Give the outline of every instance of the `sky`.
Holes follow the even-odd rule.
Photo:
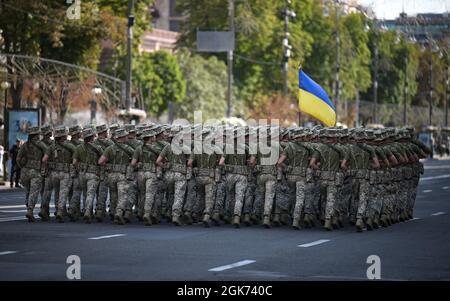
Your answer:
[[[450,10],[450,0],[359,0],[360,3],[365,6],[371,6],[374,10],[377,18],[382,19],[395,19],[404,10],[409,15],[414,15],[418,13],[441,13]]]

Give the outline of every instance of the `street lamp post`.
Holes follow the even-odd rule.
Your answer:
[[[445,127],[448,127],[448,108],[450,92],[450,66],[448,66],[447,69],[446,89],[445,105],[444,112],[444,123]]]
[[[4,124],[6,122],[7,106],[7,96],[8,98],[7,92],[10,87],[11,86],[9,82],[5,81],[0,84],[0,88],[4,90],[4,102],[3,119]],[[8,134],[5,129],[3,138],[4,142],[4,152],[7,152],[7,147],[6,149],[7,143]],[[5,160],[1,160],[3,161],[3,181],[6,181],[7,179],[6,168],[6,164]]]
[[[335,100],[336,118],[338,121],[338,110],[340,94],[340,48],[340,41],[339,20],[339,10],[338,3],[339,5],[339,0],[335,0],[335,23],[336,29],[335,27],[336,32],[335,33],[336,51],[336,55],[335,76]]]
[[[289,43],[289,30],[288,32],[289,17],[293,18],[297,17],[294,11],[289,10],[288,6],[291,2],[290,0],[286,0],[286,5],[284,11],[283,9],[284,25],[284,36],[282,44],[283,46],[284,51],[283,58],[283,72],[284,78],[283,95],[285,98],[288,94],[288,77],[289,59],[291,55],[291,51],[292,47]]]
[[[102,93],[102,89],[98,87],[96,87],[92,89],[93,98],[90,103],[91,105],[91,110],[90,123],[93,124],[95,123],[96,119],[97,101],[97,95],[101,94]]]
[[[126,112],[130,112],[131,102],[131,95],[132,75],[132,48],[133,32],[132,28],[134,24],[134,17],[133,13],[134,9],[134,0],[128,0],[128,16],[127,39],[127,72],[126,89],[125,106]]]
[[[227,118],[230,118],[232,113],[232,95],[233,73],[233,50],[230,50],[227,52],[228,76],[227,100],[227,107],[226,114]],[[234,0],[228,0],[229,21],[230,25],[230,30],[233,34],[233,38],[235,34],[234,21],[234,16],[235,12],[234,11]]]
[[[408,91],[408,75],[407,70],[408,62],[408,58],[406,55],[404,60],[405,68],[405,78],[404,91],[404,95],[403,114],[403,124],[406,125],[407,123],[407,109]]]
[[[431,43],[430,46],[430,53],[429,72],[429,108],[428,125],[432,126],[431,125],[432,121],[432,108],[433,90],[434,90],[433,83],[433,67],[432,56]]]

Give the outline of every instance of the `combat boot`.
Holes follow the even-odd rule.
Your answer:
[[[331,222],[333,229],[339,229],[339,227],[338,218],[336,217],[332,217],[331,220]]]
[[[293,219],[292,227],[296,230],[299,230],[300,228],[299,220],[297,219]]]
[[[327,231],[331,231],[333,229],[331,221],[331,219],[326,219],[324,223],[324,227]]]
[[[358,218],[355,224],[356,228],[357,233],[358,232],[362,232],[362,231],[364,227],[364,223],[362,219],[360,218]]]
[[[245,215],[244,213],[243,221],[244,225],[248,226],[252,225],[251,224],[250,214],[246,213]]]
[[[131,211],[127,210],[126,210],[124,215],[123,218],[124,219],[126,223],[131,223],[132,218],[132,214],[133,215]]]
[[[315,227],[314,216],[313,214],[307,214],[309,223],[311,227]]]
[[[90,224],[92,220],[92,216],[90,212],[91,211],[86,210],[84,215],[83,218],[83,219],[86,224]]]
[[[205,214],[203,218],[203,222],[202,220],[204,226],[207,228],[211,227],[210,226],[210,216],[209,214]]]
[[[264,215],[263,222],[263,226],[268,229],[272,227],[271,226],[270,217],[266,215],[265,217]]]
[[[152,224],[152,222],[150,214],[146,213],[143,216],[143,221],[145,226],[151,226]]]
[[[35,222],[34,213],[33,214],[33,209],[29,208],[28,210],[27,208],[26,218],[27,218],[29,222]]]
[[[159,224],[160,221],[158,216],[156,215],[158,214],[152,214],[150,217],[152,224]]]
[[[373,229],[372,219],[369,217],[368,219],[367,217],[366,223],[366,227],[368,231],[374,230]]]
[[[413,210],[409,210],[408,214],[408,218],[411,219],[413,219]]]
[[[172,223],[177,226],[181,226],[181,222],[178,215],[173,215],[172,219]]]
[[[260,219],[258,217],[254,215],[250,215],[250,219],[252,223],[252,224],[257,225],[260,223]]]
[[[191,225],[193,224],[193,221],[192,216],[190,211],[186,211],[184,214],[184,217],[186,224]]]
[[[42,210],[42,208],[39,213],[40,214],[38,214],[42,221],[49,221],[50,219],[49,215],[47,214],[46,210]]]
[[[59,210],[57,210],[56,219],[59,223],[64,223],[64,212]]]
[[[236,215],[235,215],[233,219],[232,224],[235,228],[240,228],[240,216]]]
[[[218,212],[215,212],[212,217],[211,220],[212,218],[213,223],[217,226],[221,225],[220,224],[220,216]]]
[[[274,215],[272,222],[275,227],[277,227],[281,226],[280,216],[281,215],[277,213],[275,214]]]
[[[101,212],[103,211],[97,210],[95,214],[95,217],[98,223],[99,221],[99,223],[103,222],[104,214]]]
[[[342,228],[344,227],[344,218],[342,214],[340,214],[337,220],[338,222],[339,227]]]
[[[306,229],[307,227],[307,229],[311,228],[311,227],[310,215],[309,214],[305,214],[304,219],[304,225]]]
[[[116,214],[114,216],[114,223],[119,225],[123,225],[125,224],[125,220],[124,219],[122,210],[117,210]]]
[[[388,227],[390,225],[387,215],[382,215],[381,218],[381,223],[382,227]]]
[[[380,226],[380,222],[378,217],[375,217],[374,221],[373,219],[373,225],[374,229],[378,229]]]

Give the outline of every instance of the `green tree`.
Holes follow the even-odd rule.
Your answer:
[[[216,119],[223,117],[226,109],[227,75],[226,65],[215,57],[205,58],[199,55],[192,54],[185,50],[181,50],[176,54],[186,83],[186,95],[182,102],[179,102],[176,107],[176,116],[179,118],[186,118],[192,120],[193,116],[194,110],[198,110],[202,111],[203,120],[215,118]]]
[[[133,68],[133,80],[136,87],[142,87],[145,107],[146,111],[159,117],[166,111],[169,103],[178,104],[184,99],[186,91],[186,84],[179,65],[175,57],[166,51],[158,51],[151,53],[143,53],[137,58]]]

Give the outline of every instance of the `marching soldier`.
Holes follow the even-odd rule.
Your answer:
[[[44,155],[47,151],[47,146],[39,139],[40,131],[39,127],[31,127],[27,129],[28,136],[28,140],[19,150],[17,157],[17,161],[20,168],[22,169],[20,181],[26,190],[26,197],[27,211],[26,216],[29,222],[35,222],[34,213],[33,212],[38,199],[42,184],[41,167],[41,161]],[[41,203],[41,209],[39,215],[44,221],[49,220],[49,216],[47,208]]]
[[[72,144],[67,141],[68,132],[66,126],[60,126],[55,129],[54,136],[55,142],[47,151],[43,158],[43,162],[47,162],[50,173],[50,179],[52,186],[55,191],[55,196],[59,195],[59,197],[56,218],[58,222],[63,223],[66,210],[66,206],[69,200],[69,192],[72,182],[73,175],[75,171],[72,162],[72,158],[75,148]]]
[[[75,177],[71,180],[73,181],[69,200],[69,216],[71,221],[77,221],[81,213],[81,196],[82,190],[80,184],[80,180],[78,174],[74,174]],[[70,142],[75,148],[82,143],[81,135],[82,133],[82,129],[78,124],[69,128],[69,134],[71,137]],[[83,194],[83,212],[85,207],[86,196]]]

